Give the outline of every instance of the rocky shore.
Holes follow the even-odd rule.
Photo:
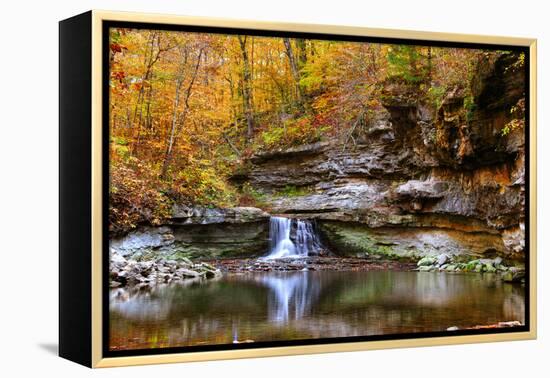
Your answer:
[[[222,272],[227,273],[262,272],[267,272],[274,271],[278,272],[293,271],[321,271],[325,270],[338,271],[361,271],[384,270],[394,270],[401,271],[412,270],[417,266],[413,263],[406,263],[395,261],[382,261],[357,258],[327,257],[322,257],[312,256],[307,258],[293,259],[260,260],[256,259],[232,259],[209,261],[210,264],[219,268]]]
[[[428,256],[421,259],[417,262],[417,270],[420,271],[431,272],[435,271],[446,272],[464,272],[487,273],[499,273],[505,282],[524,282],[525,274],[525,269],[522,267],[518,267],[514,266],[510,267],[503,264],[502,258],[498,257],[494,259],[476,259],[465,262],[457,262],[452,260],[452,258],[446,255],[441,255],[437,256]]]
[[[501,258],[489,259],[478,259],[465,262],[454,262],[448,255],[430,256],[424,257],[417,262],[392,260],[373,258],[340,257],[336,256],[311,256],[302,258],[276,259],[271,260],[262,258],[246,259],[222,259],[194,261],[184,257],[177,260],[167,260],[161,257],[150,260],[137,261],[132,259],[127,259],[118,253],[113,251],[111,255],[110,268],[110,287],[129,287],[176,283],[191,280],[209,279],[219,277],[223,274],[234,274],[260,272],[324,271],[374,271],[379,270],[462,273],[494,273],[505,282],[516,283],[524,282],[526,271],[522,268],[504,266]]]
[[[125,258],[116,252],[112,252],[110,260],[110,287],[149,285],[154,285],[160,283],[173,283],[191,279],[208,279],[221,276],[221,271],[213,266],[205,262],[198,262],[194,263],[187,259],[183,258],[178,261],[159,258],[153,260],[143,261],[130,260]]]
[[[307,271],[322,271],[326,270],[337,271],[372,271],[381,270],[404,271],[461,273],[493,273],[504,282],[517,283],[523,283],[525,279],[525,269],[521,267],[509,267],[504,265],[501,258],[489,259],[478,259],[465,262],[453,262],[449,256],[445,255],[424,257],[416,263],[408,261],[387,260],[378,258],[329,257],[315,256],[297,259],[277,259],[273,260],[261,259],[233,259],[211,260],[207,262],[211,265],[216,267],[223,273],[266,272]]]

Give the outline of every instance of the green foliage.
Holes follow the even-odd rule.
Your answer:
[[[123,159],[126,160],[131,157],[130,156],[130,152],[129,143],[124,137],[120,137],[116,136],[111,138],[111,144],[113,152]]]
[[[286,185],[284,188],[276,193],[276,196],[285,197],[297,197],[306,195],[311,193],[310,189],[306,187],[299,187],[292,185]]]
[[[439,108],[441,105],[444,98],[446,94],[447,90],[444,86],[433,86],[428,89],[428,96],[433,104],[435,105],[435,108]]]
[[[310,62],[301,69],[302,76],[300,80],[300,86],[307,90],[313,91],[318,89],[322,86],[324,81],[323,78],[325,71],[327,67],[319,62]]]
[[[505,136],[517,129],[523,129],[525,126],[525,97],[521,97],[515,105],[510,108],[510,114],[511,120],[505,124],[501,131],[501,135]],[[525,66],[525,53],[520,53],[514,63],[509,66],[505,68],[505,72],[509,70],[515,71]],[[512,54],[512,52],[505,52],[509,54]]]
[[[264,194],[251,186],[249,182],[245,182],[242,186],[240,190],[238,202],[240,206],[251,206],[260,208],[268,211],[268,206],[266,202],[266,198]]]
[[[515,71],[524,67],[525,63],[525,55],[522,51],[522,53],[518,54],[517,59],[516,61],[507,67],[505,67],[505,72],[510,71],[508,70]],[[507,54],[514,54],[513,52],[509,51],[505,51],[502,53]]]
[[[470,86],[478,64],[480,57],[485,56],[485,52],[481,50],[463,49],[435,48],[435,47],[430,50],[431,57],[429,66],[431,67],[430,74],[429,87],[427,93],[429,98],[436,109],[441,106],[447,95],[460,96],[464,97],[464,109],[466,113],[466,118],[471,119],[475,108]]]
[[[429,68],[427,64],[427,59],[421,54],[419,46],[405,45],[393,45],[388,49],[387,58],[390,70],[390,75],[403,78],[407,82],[413,84],[418,84],[426,80]]]
[[[477,107],[477,106],[474,101],[473,95],[469,95],[464,98],[464,101],[463,106],[467,113],[466,114],[466,118],[468,122],[471,122],[473,118],[473,115]]]
[[[211,161],[203,160],[195,162],[191,162],[177,172],[171,186],[172,195],[176,199],[180,201],[204,205],[221,206],[225,206],[232,205],[236,198],[235,190],[226,182],[225,175],[221,175],[219,168],[214,166]]]
[[[286,136],[286,130],[281,127],[274,127],[269,130],[264,132],[261,134],[262,142],[263,146],[267,147],[268,149],[276,147],[281,146],[283,140]]]
[[[525,98],[521,98],[516,104],[517,105],[512,106],[510,110],[510,114],[513,118],[508,122],[504,126],[501,131],[501,135],[505,136],[517,129],[521,129],[525,127]]]

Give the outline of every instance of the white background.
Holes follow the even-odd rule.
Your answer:
[[[226,0],[174,1],[165,0],[47,1],[6,0],[2,3],[0,43],[0,220],[1,250],[0,269],[1,300],[0,315],[0,375],[7,377],[46,375],[65,377],[101,376],[108,377],[127,375],[134,377],[168,376],[271,377],[307,376],[311,377],[392,376],[416,377],[515,376],[548,376],[550,345],[547,319],[549,230],[549,177],[545,169],[550,162],[548,118],[550,49],[549,11],[544,9],[545,1],[507,0],[494,1],[470,0],[448,1],[393,0],[359,1],[338,0],[324,1],[275,0],[265,1]],[[535,37],[539,39],[539,115],[539,200],[539,281],[539,340],[532,341],[347,353],[109,369],[93,371],[56,357],[57,340],[58,152],[58,21],[92,8],[305,23],[320,23],[448,32]]]

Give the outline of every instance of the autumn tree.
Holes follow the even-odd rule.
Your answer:
[[[174,148],[179,134],[182,127],[184,127],[190,110],[189,100],[193,92],[193,87],[197,77],[205,46],[198,46],[198,51],[194,60],[189,56],[193,53],[189,50],[189,45],[185,45],[179,49],[180,54],[179,58],[180,60],[179,67],[176,73],[175,82],[174,100],[170,131],[167,139],[161,174],[161,177],[165,177],[168,169],[173,157]],[[184,90],[183,86],[187,78],[188,83]],[[193,67],[189,68],[189,61],[192,61]],[[190,71],[188,75],[185,74]]]
[[[298,60],[295,54],[290,38],[283,38],[283,40],[291,71],[294,80],[295,96],[296,96],[295,105],[298,110],[303,111],[303,93],[302,88],[300,84],[301,77],[300,76],[300,70]]]
[[[389,77],[397,77],[418,87],[419,91],[433,97],[435,105],[451,89],[464,83],[479,50],[384,44],[218,34],[115,28],[110,32],[110,167],[111,223],[120,233],[142,223],[157,223],[167,215],[173,202],[219,206],[234,205],[241,194],[227,179],[244,159],[257,152],[290,147],[329,139],[340,143],[344,149],[357,144],[371,118],[382,110],[379,88]],[[520,115],[523,106],[520,102],[515,108]]]
[[[253,117],[252,96],[252,79],[250,61],[247,48],[247,36],[238,36],[238,38],[242,56],[242,82],[243,102],[247,125],[247,141],[251,140],[253,136],[254,121]]]
[[[390,68],[390,74],[402,78],[409,83],[418,84],[422,82],[425,82],[429,75],[431,60],[431,52],[430,48],[424,48],[420,46],[408,45],[393,45],[388,49],[387,58]],[[427,50],[425,56],[423,53],[423,49]]]

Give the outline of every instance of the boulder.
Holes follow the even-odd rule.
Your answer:
[[[448,189],[449,185],[447,182],[441,181],[435,181],[427,180],[429,181],[417,180],[411,180],[397,187],[394,192],[398,197],[403,198],[418,198],[429,199],[442,198],[446,193]]]
[[[110,264],[110,287],[114,288],[129,285],[136,287],[140,287],[143,285],[152,285],[160,283],[169,283],[192,279],[206,279],[218,277],[222,274],[220,270],[210,264],[206,263],[188,264],[184,262],[159,258],[153,261],[143,261],[125,260],[125,265],[119,258],[115,258],[118,263],[118,265]]]
[[[427,256],[422,258],[417,262],[417,266],[433,266],[437,261],[437,259],[433,257],[429,256]]]
[[[437,257],[437,264],[438,266],[442,266],[448,262],[449,260],[449,256],[446,254],[442,254]]]
[[[525,270],[516,268],[515,267],[511,267],[502,275],[502,279],[504,282],[511,283],[515,283],[522,282],[525,278]]]

